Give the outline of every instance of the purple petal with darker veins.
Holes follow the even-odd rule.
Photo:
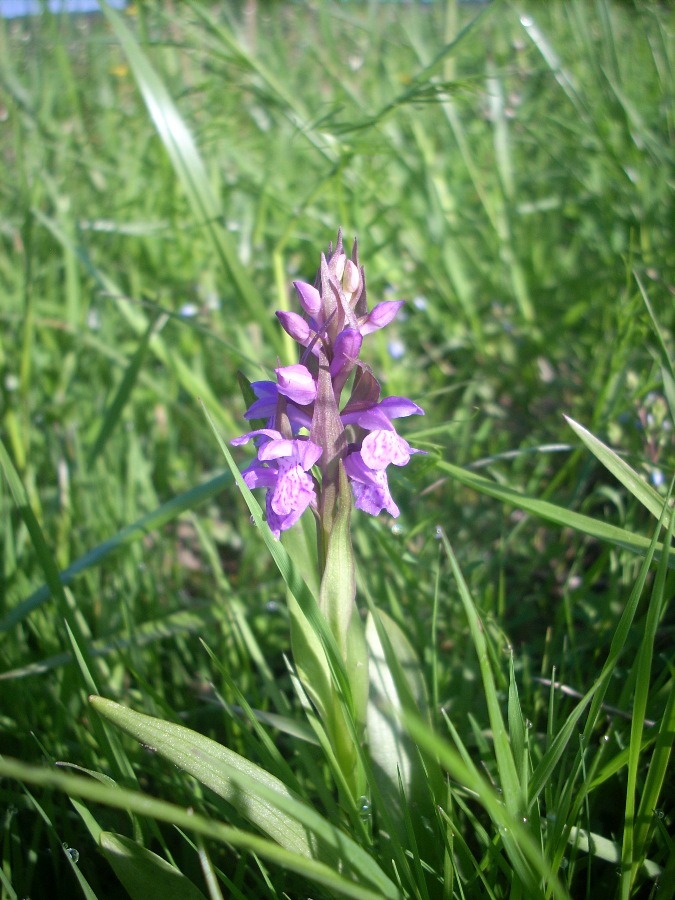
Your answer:
[[[388,430],[376,430],[371,432],[364,438],[361,449],[361,458],[368,467],[375,470],[382,470],[392,463],[398,466],[404,466],[409,462],[411,449],[408,443],[394,431]]]
[[[394,518],[399,517],[400,511],[390,494],[385,473],[381,471],[384,483],[376,487],[356,482],[352,482],[352,490],[354,495],[356,508],[376,517],[384,508]]]
[[[356,507],[371,515],[378,515],[384,508],[394,517],[398,517],[399,510],[390,493],[386,474],[384,470],[375,471],[367,466],[361,457],[360,451],[349,455],[344,461],[345,470],[351,482]]]
[[[276,539],[280,539],[280,533],[291,528],[298,520],[304,511],[304,509],[300,510],[294,510],[287,515],[282,516],[275,513],[272,507],[272,494],[269,490],[266,497],[266,516],[267,522],[273,535]]]
[[[271,508],[277,515],[286,516],[294,512],[301,515],[315,496],[313,480],[299,465],[286,461],[280,463],[278,479],[271,498]]]

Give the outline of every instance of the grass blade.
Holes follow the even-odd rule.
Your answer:
[[[245,305],[260,324],[274,346],[279,336],[270,316],[239,260],[231,239],[222,226],[223,211],[207,174],[206,168],[191,133],[163,82],[120,15],[102,1],[102,9],[125,53],[152,120],[166,150],[198,222],[207,228],[216,250]]]
[[[611,472],[636,499],[657,519],[661,518],[664,508],[664,500],[662,496],[633,470],[624,460],[581,425],[568,416],[565,416],[566,421],[585,445],[607,470]],[[666,528],[670,517],[666,514],[665,520]]]

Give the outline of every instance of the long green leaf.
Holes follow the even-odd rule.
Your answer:
[[[70,796],[78,797],[159,820],[242,850],[247,850],[280,867],[297,873],[341,896],[362,900],[379,900],[383,897],[400,898],[399,892],[394,888],[373,890],[356,884],[324,863],[290,852],[273,841],[221,823],[179,806],[133,791],[118,787],[110,788],[85,777],[69,775],[39,766],[34,766],[5,757],[0,757],[0,775],[46,788],[57,789]]]
[[[120,418],[123,410],[130,398],[145,359],[151,338],[156,329],[161,328],[160,315],[151,318],[138,346],[130,361],[122,378],[112,401],[103,418],[98,434],[88,455],[88,465],[91,466],[100,455]]]
[[[638,783],[638,772],[641,761],[641,747],[651,683],[651,671],[658,626],[664,610],[668,547],[671,543],[675,521],[672,517],[666,540],[666,549],[659,563],[647,612],[643,635],[635,665],[636,676],[627,778],[623,842],[622,847],[622,874],[621,895],[628,900],[641,863],[645,856],[645,847],[636,843],[636,814]],[[639,832],[641,838],[647,837],[642,827]]]
[[[569,417],[565,416],[566,421],[582,441],[606,469],[612,473],[624,486],[656,519],[660,519],[664,508],[664,498],[622,459],[613,451],[581,425]],[[667,527],[670,518],[667,514],[664,523]]]
[[[418,718],[406,713],[403,717],[405,724],[416,743],[428,753],[436,757],[450,776],[473,793],[476,799],[487,812],[509,851],[509,857],[525,886],[529,886],[528,893],[520,896],[537,897],[542,896],[539,885],[533,881],[532,873],[536,872],[540,880],[547,881],[554,898],[569,898],[569,894],[562,885],[538,846],[520,815],[512,815],[501,800],[494,788],[479,771],[471,759],[465,760],[447,741],[443,740]]]
[[[121,16],[113,10],[103,1],[102,8],[127,58],[152,120],[180,181],[198,222],[207,228],[218,254],[244,303],[267,334],[273,345],[279,337],[270,316],[239,260],[231,238],[223,226],[223,213],[218,197],[211,184],[204,164],[192,135],[164,83]]]
[[[110,864],[132,900],[145,900],[149,897],[160,897],[164,900],[205,900],[204,894],[179,870],[161,857],[122,835],[104,831],[100,836],[100,845],[102,853]]]
[[[172,521],[184,512],[195,508],[220,493],[232,480],[230,473],[223,473],[200,485],[178,495],[124,528],[111,538],[86,553],[63,571],[56,574],[62,586],[67,586],[82,572],[101,563],[114,552],[125,546],[141,539]],[[8,631],[48,600],[51,594],[49,585],[45,584],[7,613],[0,621],[0,632]]]
[[[522,509],[552,523],[575,530],[642,555],[646,553],[650,545],[650,540],[646,537],[632,533],[624,529],[539,499],[529,497],[510,487],[502,485],[448,462],[441,460],[436,463],[437,468],[448,473],[456,480],[465,485],[514,507]],[[675,568],[675,562],[671,556],[669,560],[669,568]],[[662,546],[657,543],[657,554],[663,550]]]
[[[182,726],[142,714],[100,697],[91,697],[90,702],[99,713],[144,744],[151,746],[162,756],[196,778],[234,806],[240,814],[283,847],[295,854],[326,863],[337,871],[349,874],[354,880],[382,890],[384,896],[396,896],[394,886],[372,858],[350,838],[328,822],[277,778],[238,754],[210,739]]]

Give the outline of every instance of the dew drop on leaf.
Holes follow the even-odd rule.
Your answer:
[[[359,814],[362,818],[366,818],[370,815],[371,811],[371,806],[369,801],[366,796],[361,796],[357,802],[357,807]]]
[[[77,864],[79,860],[80,855],[78,850],[74,848],[70,847],[64,842],[63,848],[66,854],[73,864]]]

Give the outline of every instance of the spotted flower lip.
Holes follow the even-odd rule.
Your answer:
[[[313,509],[324,529],[331,527],[340,466],[344,467],[358,509],[376,516],[383,510],[396,518],[400,512],[389,491],[387,467],[407,465],[412,455],[422,453],[398,434],[392,420],[425,413],[421,407],[408,398],[396,396],[380,399],[380,383],[360,357],[365,337],[391,323],[403,305],[403,300],[381,301],[368,311],[364,269],[359,265],[356,241],[350,259],[345,252],[340,231],[336,245],[323,255],[314,285],[301,281],[293,282],[302,312],[277,311],[277,317],[284,330],[301,348],[299,363],[275,368],[276,381],[255,381],[251,386],[257,398],[244,415],[247,420],[263,419],[267,425],[231,441],[236,447],[254,438],[258,455],[242,473],[248,488],[266,488],[266,518],[275,537],[293,525],[307,508]],[[342,394],[348,384],[351,395],[344,401]]]
[[[364,461],[360,453],[348,455],[344,462],[345,470],[351,481],[356,507],[361,510],[376,517],[384,509],[394,518],[399,517],[400,511],[393,499],[389,489],[386,472],[382,469],[376,470],[368,466]]]
[[[279,538],[281,531],[286,530],[294,525],[309,505],[316,505],[316,492],[314,480],[308,473],[321,456],[322,448],[308,440],[288,439],[275,429],[257,429],[230,441],[235,447],[246,443],[253,438],[258,438],[258,456],[242,473],[244,481],[250,489],[261,487],[267,488],[266,509],[267,520],[274,537]]]

